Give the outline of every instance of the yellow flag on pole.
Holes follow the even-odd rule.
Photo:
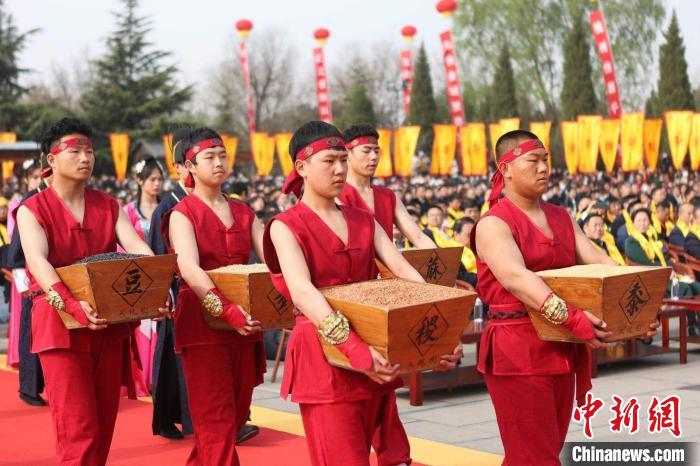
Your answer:
[[[599,149],[605,168],[606,172],[611,172],[614,168],[616,160],[618,145],[620,134],[620,119],[603,119],[601,125],[601,129]]]
[[[486,175],[488,172],[488,164],[486,139],[485,124],[477,122],[467,124],[470,162],[471,171],[471,175]],[[465,144],[464,139],[461,144]]]
[[[598,115],[580,115],[577,120],[578,122],[578,163],[577,161],[578,169],[581,173],[592,173],[596,171],[596,167],[600,142],[600,138],[602,117]]]
[[[676,169],[680,169],[687,154],[690,140],[694,112],[690,111],[665,111],[664,116],[669,146],[673,164]]]
[[[457,138],[457,126],[450,124],[445,124],[441,125],[433,125],[435,137],[433,143],[430,171],[431,175],[449,175],[451,171],[455,155]]]
[[[238,142],[238,137],[222,133],[220,135],[222,139],[223,144],[227,154],[227,172],[230,174],[232,171],[235,164]]]
[[[179,176],[175,168],[172,143],[173,135],[171,134],[167,134],[162,136],[162,142],[164,150],[164,157],[167,169],[170,176],[172,180],[178,180]]]
[[[118,180],[124,180],[126,176],[130,143],[129,135],[126,133],[111,133],[109,136],[110,143],[115,169],[115,175]]]
[[[690,140],[689,141],[689,148],[691,164],[691,168],[694,170],[700,169],[700,113],[695,113],[693,117]]]
[[[646,163],[651,171],[655,171],[658,163],[660,141],[662,126],[662,119],[645,119],[644,124],[644,152]]]
[[[392,129],[378,129],[379,138],[378,142],[380,147],[380,154],[375,176],[380,177],[387,177],[392,176],[393,170],[391,156],[391,141]]]
[[[570,174],[576,174],[578,163],[578,122],[574,121],[562,121],[561,126],[564,149],[565,161],[567,169]]]
[[[623,113],[621,117],[621,154],[622,160],[621,167],[623,171],[638,171],[644,168],[643,160],[644,158],[643,150],[644,112],[633,112],[631,113]]]
[[[8,179],[12,175],[14,168],[15,162],[11,160],[2,161],[2,176],[3,180]],[[0,132],[0,143],[14,143],[17,141],[17,137],[16,133],[10,132]]]

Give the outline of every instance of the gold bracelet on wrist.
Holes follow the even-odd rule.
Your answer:
[[[211,291],[209,291],[202,300],[201,303],[202,307],[210,314],[215,317],[219,317],[223,312],[223,304],[220,298],[216,294]]]
[[[53,288],[49,288],[48,292],[46,294],[46,299],[47,303],[55,309],[59,311],[65,311],[66,308],[65,303],[61,296]]]
[[[562,298],[553,293],[552,293],[542,306],[541,311],[544,317],[550,322],[556,325],[562,325],[568,318],[568,310],[566,304]]]
[[[320,324],[317,329],[318,335],[332,345],[338,345],[343,343],[348,340],[350,333],[350,326],[347,318],[338,311],[336,311],[328,315]]]

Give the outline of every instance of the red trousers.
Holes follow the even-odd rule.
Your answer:
[[[369,466],[370,444],[377,448],[378,466],[394,466],[402,463],[411,464],[410,449],[405,431],[398,415],[395,393],[393,391],[369,400],[321,404],[299,404],[312,466]]]
[[[68,349],[58,349],[43,351],[39,355],[44,374],[48,399],[55,431],[57,460],[60,465],[102,465],[106,463],[111,443],[118,410],[123,362],[123,342],[105,339],[95,335],[93,339],[91,352],[79,352]]]
[[[484,374],[486,383],[495,408],[498,425],[505,452],[504,466],[560,466],[559,456],[565,441],[574,405],[575,378],[573,374],[537,376],[503,376]]]
[[[238,432],[248,417],[256,375],[256,358],[255,343],[219,344],[188,346],[184,347],[181,354],[193,427],[195,434],[195,444],[187,460],[187,465],[219,466],[240,465],[235,446],[235,442]]]

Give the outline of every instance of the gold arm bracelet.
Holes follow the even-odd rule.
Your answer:
[[[562,325],[568,318],[568,310],[566,304],[562,298],[553,293],[552,293],[543,305],[541,311],[543,316],[550,322],[556,325]]]
[[[210,314],[215,317],[219,317],[223,312],[223,304],[218,296],[211,291],[209,291],[202,300],[201,303],[202,307]]]
[[[48,292],[46,294],[46,299],[47,303],[55,309],[59,311],[65,311],[66,308],[64,300],[61,297],[58,292],[56,292],[53,288],[49,288]]]
[[[338,311],[335,311],[327,316],[320,324],[317,329],[318,335],[332,345],[338,345],[343,343],[348,340],[350,333],[350,326],[346,317]]]

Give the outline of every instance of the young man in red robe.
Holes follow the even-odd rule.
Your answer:
[[[398,417],[395,396],[382,385],[396,385],[399,367],[390,364],[351,330],[345,316],[330,307],[318,288],[373,279],[378,276],[374,260],[375,253],[396,276],[419,282],[424,280],[394,247],[392,242],[370,213],[346,205],[338,206],[334,200],[342,191],[347,172],[347,155],[342,135],[333,125],[314,120],[296,131],[290,143],[295,165],[283,188],[284,193],[294,192],[301,201],[294,207],[272,219],[265,230],[264,245],[265,258],[277,289],[296,305],[297,320],[288,345],[281,391],[283,399],[291,394],[292,401],[299,403],[312,466],[348,465],[369,465],[370,444],[379,424],[385,433],[385,445],[407,442],[405,432]],[[319,339],[324,338],[344,354],[356,372],[331,366],[325,358]],[[379,454],[379,465],[410,464],[407,446],[404,457],[393,458]],[[443,356],[443,367],[454,367],[456,356]]]
[[[435,243],[426,235],[422,231],[409,214],[399,196],[390,189],[372,184],[372,178],[377,168],[380,155],[379,134],[372,126],[364,124],[357,124],[345,130],[344,135],[348,152],[348,171],[346,183],[338,199],[343,204],[358,208],[372,213],[379,224],[391,239],[393,235],[393,225],[395,224],[406,239],[417,248],[421,249],[436,248]]]
[[[491,208],[472,231],[472,242],[477,253],[478,292],[482,300],[489,305],[489,322],[482,336],[478,368],[484,375],[494,406],[505,453],[504,465],[559,465],[559,455],[565,441],[575,398],[580,404],[590,387],[590,348],[600,348],[606,345],[603,341],[609,334],[605,329],[606,324],[589,313],[564,302],[534,272],[580,264],[617,264],[594,247],[565,209],[539,200],[547,190],[549,173],[548,155],[542,143],[530,132],[519,130],[506,133],[497,142],[498,169],[492,179],[493,188],[489,201]],[[586,344],[564,343],[539,340],[525,307],[539,310],[549,321],[563,326]],[[658,324],[651,324],[648,335],[654,336]],[[498,199],[505,186],[505,197]]]
[[[239,464],[235,440],[248,415],[254,386],[262,383],[266,365],[259,322],[253,320],[240,306],[227,300],[215,286],[205,271],[233,264],[247,264],[253,247],[261,258],[263,226],[248,206],[223,194],[220,188],[227,176],[227,154],[219,135],[210,128],[194,129],[180,142],[189,174],[184,182],[186,187],[194,188],[190,194],[183,198],[163,220],[164,236],[178,256],[180,282],[175,317],[175,349],[181,353],[195,438],[195,444],[187,461],[188,465],[226,466]],[[224,320],[231,326],[232,330],[214,330],[206,322],[204,312]]]
[[[53,174],[52,185],[22,203],[16,213],[33,299],[31,339],[31,352],[38,353],[43,369],[56,439],[57,463],[67,465],[104,465],[107,459],[117,413],[122,381],[129,375],[122,370],[128,354],[128,340],[134,328],[129,324],[108,325],[87,302],[77,300],[59,278],[55,269],[96,254],[116,251],[118,242],[127,252],[152,255],[150,248],[139,237],[115,199],[85,186],[92,173],[94,156],[90,139],[91,129],[79,120],[63,119],[52,126],[43,137],[41,146]],[[56,310],[65,311],[87,328],[67,330]]]

